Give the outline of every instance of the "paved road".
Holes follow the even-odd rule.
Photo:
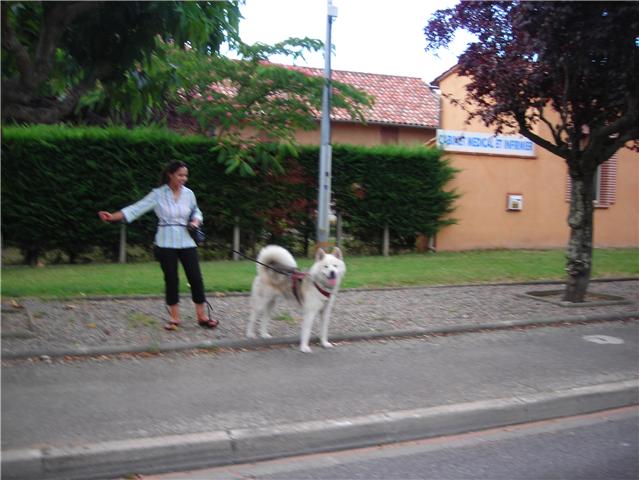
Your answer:
[[[142,480],[342,480],[405,480],[409,479],[468,480],[534,480],[560,478],[566,480],[600,479],[619,480],[633,480],[639,477],[639,406],[616,410],[472,433],[468,434],[345,451],[295,457],[271,461],[147,477]]]
[[[34,444],[61,445],[263,426],[282,423],[331,419],[530,394],[576,386],[593,385],[637,377],[639,322],[603,324],[583,327],[553,328],[396,341],[344,344],[327,351],[316,347],[314,355],[305,355],[292,348],[215,354],[175,355],[156,358],[100,361],[81,361],[65,364],[23,364],[2,368],[2,449],[26,447]],[[605,335],[624,339],[624,344],[598,344],[584,341],[583,335]]]
[[[258,458],[266,453],[259,449],[278,445],[271,437],[284,438],[282,432],[272,430],[273,426],[316,421],[312,428],[338,428],[364,416],[382,416],[385,421],[397,412],[440,407],[449,414],[462,403],[514,398],[515,405],[504,405],[504,411],[493,422],[507,422],[520,400],[567,390],[638,379],[639,322],[612,322],[580,326],[544,328],[399,340],[344,343],[330,350],[316,349],[313,355],[305,355],[292,348],[167,355],[161,357],[88,360],[52,364],[19,362],[2,367],[2,437],[3,463],[12,450],[28,457],[52,455],[50,448],[80,447],[56,460],[67,468],[74,454],[99,451],[109,466],[132,460],[130,440],[211,432],[230,437],[230,450],[216,458],[180,458],[182,468],[219,464],[245,448]],[[444,427],[464,431],[463,415],[454,414]],[[367,439],[361,433],[355,438],[342,438],[331,445],[352,446]],[[183,441],[182,437],[162,437],[162,445]],[[312,441],[331,441],[316,431]],[[393,441],[401,432],[388,433],[387,441]],[[261,444],[255,432],[261,433],[266,442]],[[185,441],[196,442],[202,438],[190,436]],[[582,408],[577,400],[569,408]],[[89,478],[82,471],[76,478]],[[100,447],[83,448],[103,442]],[[152,468],[159,466],[157,456]],[[547,413],[553,415],[551,404]]]

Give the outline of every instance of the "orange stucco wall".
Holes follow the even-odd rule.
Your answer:
[[[564,160],[535,145],[535,158],[521,158],[448,152],[447,157],[453,166],[461,171],[449,186],[461,194],[452,217],[458,220],[458,224],[446,227],[437,235],[437,250],[455,250],[497,248],[538,248],[565,247],[570,236],[567,224],[568,206],[566,199],[566,168]],[[624,148],[618,152],[618,165],[615,203],[607,208],[596,208],[594,246],[609,247],[639,246],[639,154]],[[469,125],[465,124],[466,114],[447,100],[442,99],[441,128],[447,130],[462,130],[470,132],[491,132],[488,128],[476,121]],[[442,93],[449,93],[458,98],[463,98],[463,79],[451,74],[440,82]],[[506,211],[507,193],[523,194],[523,211]]]
[[[369,146],[378,145],[382,143],[382,126],[374,124],[363,125],[355,123],[337,122],[331,122],[331,142],[334,144],[349,144]],[[397,143],[407,145],[414,144],[418,144],[422,145],[432,139],[436,133],[434,129],[406,127],[397,127],[398,133]],[[297,132],[296,136],[298,141],[303,144],[316,145],[320,144],[320,130],[319,129],[307,132]]]

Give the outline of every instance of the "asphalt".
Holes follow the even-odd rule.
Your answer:
[[[604,305],[594,306],[588,315],[558,315],[541,319],[453,325],[438,328],[332,336],[336,346],[331,349],[314,348],[314,353],[306,356],[293,348],[296,338],[274,338],[267,342],[230,339],[216,345],[176,345],[153,355],[122,353],[93,357],[80,347],[81,356],[42,360],[32,359],[3,360],[2,376],[2,479],[100,479],[192,469],[458,433],[639,404],[639,312],[635,309],[621,312]]]

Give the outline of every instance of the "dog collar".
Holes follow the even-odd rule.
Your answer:
[[[323,289],[315,282],[313,282],[317,290],[323,295],[328,298],[329,296],[330,298],[331,293]]]
[[[307,276],[306,272],[295,271],[291,273],[292,291],[294,296],[300,305],[302,302],[299,286],[302,280]],[[318,283],[314,281],[313,283],[316,289],[323,295],[328,298],[331,296],[331,292],[328,291],[322,288]]]

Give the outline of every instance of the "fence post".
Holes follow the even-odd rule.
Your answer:
[[[239,220],[236,216],[233,229],[233,250],[234,250],[232,259],[237,262],[240,258],[238,253],[235,253],[240,251],[240,233]]]
[[[389,255],[389,246],[390,242],[389,235],[389,229],[388,225],[384,225],[383,240],[383,256],[388,257]]]
[[[126,263],[127,259],[126,254],[126,225],[121,223],[120,229],[120,233],[119,254],[119,258],[118,263]]]

